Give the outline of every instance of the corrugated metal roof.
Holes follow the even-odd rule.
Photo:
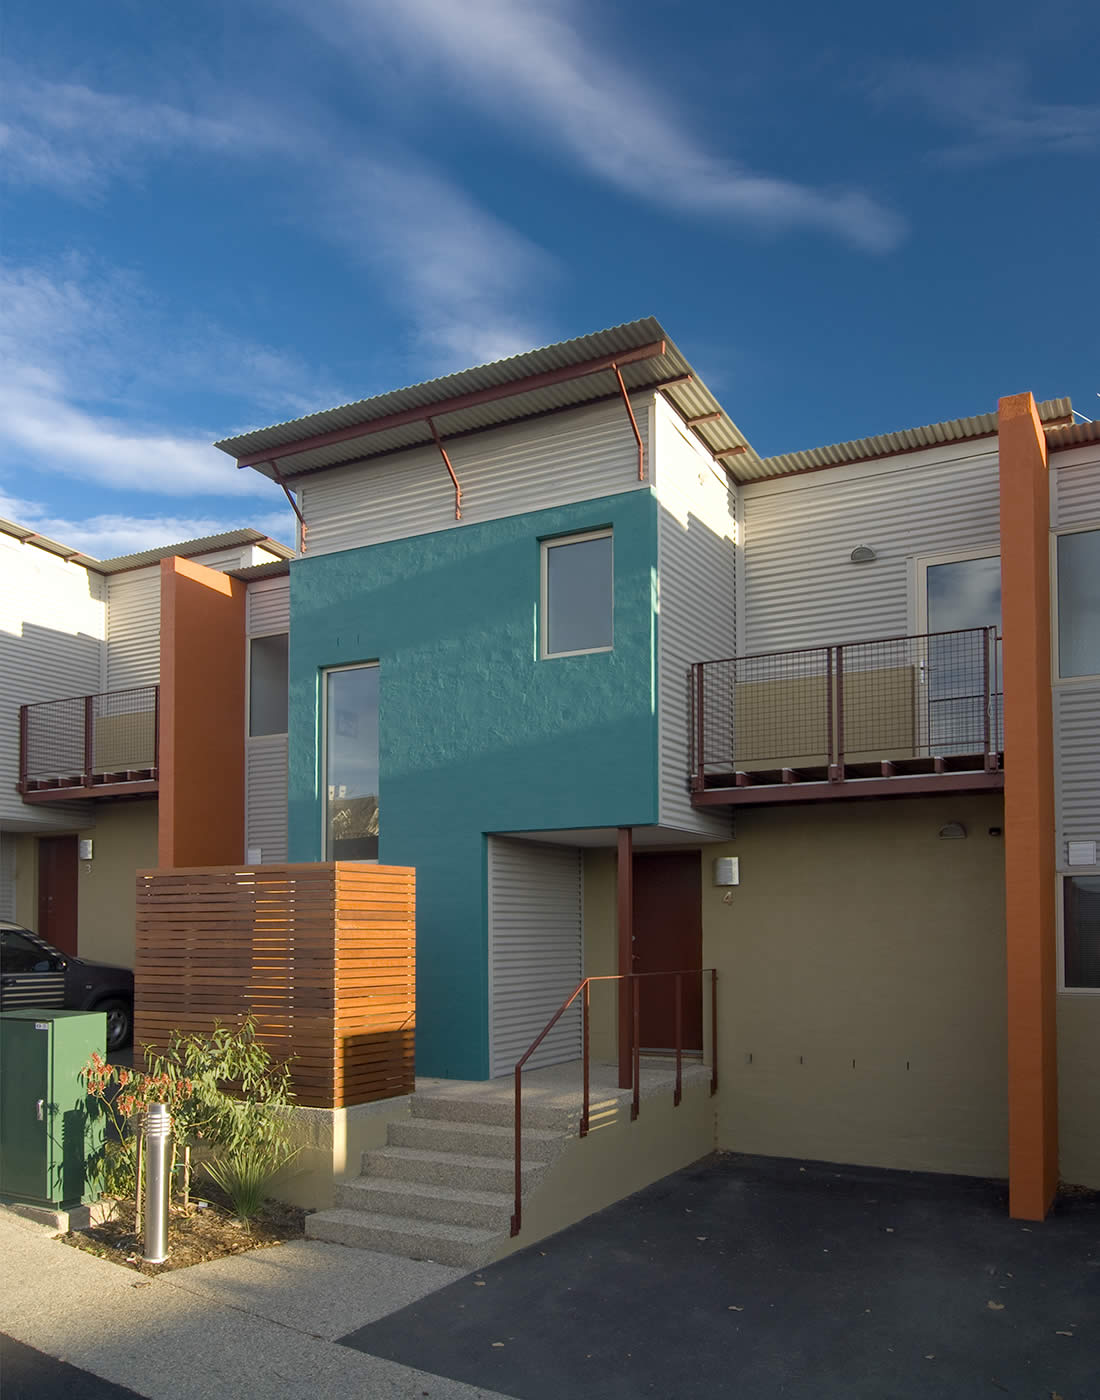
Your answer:
[[[286,447],[323,433],[364,425],[392,414],[424,409],[464,394],[500,387],[537,375],[665,341],[665,354],[620,367],[627,390],[641,390],[690,375],[692,379],[669,387],[666,394],[685,418],[718,415],[695,430],[712,453],[742,447],[735,461],[738,475],[743,465],[760,459],[655,318],[646,318],[574,339],[218,442],[215,446],[237,458]],[[618,393],[613,373],[607,370],[439,415],[435,419],[442,437],[450,438],[605,399]],[[431,431],[423,420],[302,452],[280,463],[280,474],[287,478],[432,443]],[[266,463],[255,468],[270,477],[274,475]]]
[[[744,480],[778,477],[842,464],[862,461],[994,435],[998,429],[998,418],[995,412],[908,429],[807,450],[758,459],[756,463],[737,463],[737,474]],[[1041,423],[1052,425],[1072,416],[1070,398],[1059,398],[1037,404]]]
[[[256,544],[285,560],[294,557],[294,550],[251,528],[245,528],[210,536],[175,543],[127,555],[96,562],[90,566],[102,573],[110,574],[143,567],[172,556],[186,557],[247,544]]]
[[[46,537],[32,529],[0,518],[0,532],[55,554],[69,561],[102,574],[112,574],[143,567],[170,556],[186,557],[245,544],[258,544],[284,561],[295,557],[295,551],[256,530],[247,528],[175,543],[128,555],[101,560]]]
[[[1091,421],[1046,428],[1045,435],[1049,451],[1055,451],[1092,443],[1100,443],[1100,421]]]
[[[275,577],[285,576],[289,574],[289,558],[243,567],[226,571],[229,576],[244,581],[255,581]]]

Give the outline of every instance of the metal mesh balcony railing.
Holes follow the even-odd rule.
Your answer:
[[[1002,744],[999,641],[995,628],[980,628],[805,649],[701,663],[692,668],[692,782],[696,789],[739,774],[775,772],[777,781],[814,777],[835,779],[863,766],[898,765],[901,770],[937,771],[939,758],[995,771]]]
[[[157,775],[159,736],[159,686],[146,687],[23,705],[20,715],[20,788],[24,792],[61,787],[89,787],[112,782],[154,779]]]

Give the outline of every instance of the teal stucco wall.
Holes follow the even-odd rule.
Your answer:
[[[657,510],[654,496],[645,488],[612,497],[293,562],[291,567],[289,837],[291,861],[321,859],[322,817],[319,756],[321,671],[328,666],[376,660],[380,667],[380,860],[417,867],[417,1069],[419,1074],[476,1079],[488,1076],[487,832],[650,824],[657,820],[656,613]],[[539,661],[537,633],[541,539],[609,526],[614,530],[614,649],[606,653]]]

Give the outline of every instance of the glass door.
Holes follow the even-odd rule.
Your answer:
[[[923,562],[926,636],[920,670],[922,724],[927,750],[933,756],[982,753],[986,747],[988,712],[990,747],[999,751],[1001,730],[1000,661],[1001,592],[1000,558],[996,553],[973,557]],[[997,642],[989,644],[987,628],[996,628]]]

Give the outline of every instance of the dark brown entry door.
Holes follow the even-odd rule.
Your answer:
[[[77,836],[40,837],[38,846],[38,934],[63,952],[75,955],[77,951]]]
[[[634,971],[641,973],[701,969],[702,963],[701,892],[701,859],[699,851],[636,854],[633,869]],[[640,1047],[647,1050],[671,1050],[676,1046],[676,978],[642,978],[640,985]],[[700,976],[683,977],[683,1049],[702,1051],[702,993]]]

